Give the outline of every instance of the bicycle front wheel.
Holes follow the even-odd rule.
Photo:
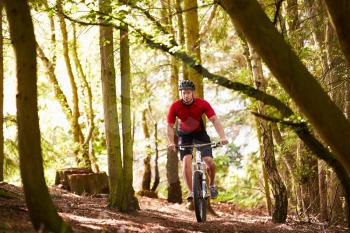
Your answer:
[[[203,177],[203,173],[199,171],[195,171],[193,175],[193,192],[194,206],[197,222],[202,222],[206,221],[206,199],[204,195],[203,197],[203,191],[202,193],[203,188],[202,185]]]

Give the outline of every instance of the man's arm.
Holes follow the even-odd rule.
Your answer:
[[[220,138],[220,141],[222,145],[228,144],[228,141],[225,135],[225,134],[224,130],[220,121],[217,117],[216,115],[215,115],[208,119],[211,121],[215,128]]]
[[[167,126],[167,130],[168,146],[169,148],[175,151],[176,149],[174,139],[174,128],[173,130],[174,124],[169,124],[169,122]]]

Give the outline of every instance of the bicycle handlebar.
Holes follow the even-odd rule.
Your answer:
[[[211,146],[211,148],[216,148],[222,146],[221,142],[214,142],[212,143],[199,144],[185,145],[179,145],[175,146],[178,147],[181,151],[184,148],[194,148],[192,147],[198,148],[206,146]]]

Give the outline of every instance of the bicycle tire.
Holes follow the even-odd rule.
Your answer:
[[[197,222],[202,222],[206,221],[206,212],[207,208],[206,203],[206,199],[202,194],[202,181],[203,173],[199,171],[195,171],[193,175],[193,196],[194,206]]]

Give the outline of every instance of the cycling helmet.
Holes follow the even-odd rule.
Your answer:
[[[179,85],[179,90],[195,90],[195,86],[193,82],[190,80],[183,80]]]

